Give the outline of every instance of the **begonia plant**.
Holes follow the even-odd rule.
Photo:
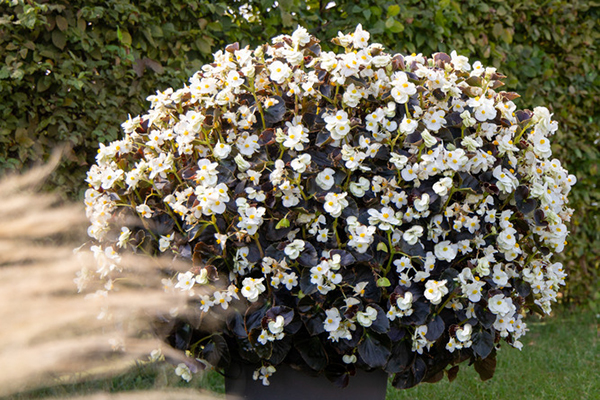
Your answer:
[[[354,32],[333,38],[339,52],[322,52],[318,40],[301,27],[253,50],[234,44],[214,54],[214,61],[195,73],[183,89],[160,91],[149,97],[150,111],[123,122],[124,138],[101,146],[87,179],[86,203],[100,278],[117,283],[121,253],[128,251],[156,256],[162,254],[189,262],[189,271],[164,270],[166,290],[189,293],[188,310],[160,316],[168,343],[188,353],[190,362],[177,365],[177,374],[188,381],[198,359],[219,369],[241,360],[256,366],[255,378],[267,384],[281,362],[324,375],[343,388],[357,369],[382,369],[394,376],[393,385],[400,389],[457,375],[458,364],[469,359],[484,380],[493,375],[497,350],[502,342],[518,348],[527,329],[522,317],[531,311],[548,314],[566,275],[561,264],[552,260],[552,255],[563,250],[572,209],[567,208],[567,195],[575,180],[552,155],[549,138],[558,128],[547,108],[516,110],[516,93],[500,91],[504,75],[458,54],[390,54],[359,25]],[[88,272],[77,279],[81,288],[92,276]]]

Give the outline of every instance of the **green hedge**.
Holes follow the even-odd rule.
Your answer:
[[[372,33],[372,40],[381,42],[393,51],[429,54],[455,49],[471,58],[496,67],[507,76],[507,89],[521,93],[520,108],[548,105],[560,125],[560,132],[553,140],[554,153],[579,180],[571,195],[572,207],[576,209],[571,228],[573,234],[564,258],[570,274],[564,300],[575,303],[588,302],[598,290],[600,234],[598,171],[600,163],[600,113],[595,112],[600,101],[599,51],[600,33],[600,3],[587,0],[520,0],[498,1],[405,0],[401,2],[374,0],[302,1],[296,0],[243,0],[218,2],[207,0],[150,0],[66,1],[0,0],[0,55],[3,62],[0,72],[0,165],[2,170],[18,170],[46,157],[58,143],[71,143],[72,149],[53,179],[53,184],[76,196],[82,194],[84,173],[93,159],[98,143],[118,138],[121,121],[129,114],[136,115],[147,108],[146,97],[159,89],[182,86],[194,71],[212,59],[211,53],[237,40],[242,45],[257,45],[280,33],[290,33],[300,23],[319,37],[333,37],[340,31],[349,31],[359,22]]]

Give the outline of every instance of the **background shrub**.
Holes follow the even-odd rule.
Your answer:
[[[203,64],[212,61],[212,53],[237,40],[241,45],[258,45],[281,33],[291,33],[300,23],[318,37],[333,37],[340,31],[351,31],[358,22],[371,32],[373,41],[381,42],[393,52],[432,54],[439,51],[448,52],[454,49],[470,58],[495,67],[508,76],[506,90],[520,92],[519,107],[549,106],[560,126],[560,132],[553,140],[553,152],[579,180],[571,194],[571,207],[576,210],[570,229],[573,233],[563,257],[570,275],[564,294],[565,303],[597,303],[600,237],[598,170],[600,163],[600,113],[596,111],[600,100],[599,58],[597,54],[600,41],[600,3],[587,0],[518,0],[482,2],[477,0],[407,0],[400,2],[376,0],[277,0],[241,0],[216,2],[209,0],[0,0],[0,94],[0,171],[18,170],[45,159],[58,143],[68,143],[72,147],[50,184],[73,196],[82,195],[85,172],[93,161],[98,143],[115,140],[120,135],[120,124],[129,114],[136,115],[147,109],[146,97],[158,89],[183,86],[190,75]],[[333,45],[322,43],[325,49]]]

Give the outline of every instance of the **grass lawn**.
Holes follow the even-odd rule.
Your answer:
[[[451,383],[446,379],[434,384],[425,383],[414,388],[402,391],[389,386],[386,400],[419,399],[449,399],[600,399],[600,378],[598,342],[600,332],[598,316],[591,312],[579,313],[562,312],[559,316],[545,319],[530,318],[528,324],[530,331],[524,338],[524,349],[520,351],[504,345],[498,355],[498,363],[495,377],[482,383],[473,368],[463,364],[456,380]],[[47,399],[53,397],[63,398],[100,392],[121,392],[135,390],[162,389],[169,387],[190,387],[172,374],[172,370],[148,365],[138,365],[125,374],[110,378],[77,383],[64,383],[15,395],[1,400]],[[194,379],[193,384],[217,394],[224,392],[223,378],[215,373],[209,373]]]

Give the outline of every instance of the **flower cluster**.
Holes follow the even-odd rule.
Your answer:
[[[86,206],[101,279],[117,279],[120,253],[128,250],[189,260],[190,271],[166,276],[168,289],[190,292],[190,309],[199,316],[227,311],[223,331],[201,336],[202,324],[176,323],[169,341],[220,368],[233,358],[262,364],[255,377],[265,382],[282,361],[319,372],[331,370],[341,386],[357,368],[382,368],[396,374],[395,387],[409,387],[461,361],[493,358],[500,339],[520,348],[520,338],[527,330],[521,318],[529,309],[548,313],[566,276],[561,264],[550,259],[564,248],[571,211],[566,198],[575,180],[552,155],[548,137],[558,130],[548,109],[516,110],[516,93],[498,91],[504,77],[495,70],[456,54],[413,55],[389,54],[359,25],[354,32],[333,38],[341,53],[321,51],[318,40],[301,28],[253,50],[233,44],[214,54],[214,62],[202,67],[182,89],[161,91],[149,97],[150,111],[123,122],[124,138],[101,147],[87,178]],[[193,344],[173,337],[198,337]],[[482,362],[479,371],[492,365]]]

